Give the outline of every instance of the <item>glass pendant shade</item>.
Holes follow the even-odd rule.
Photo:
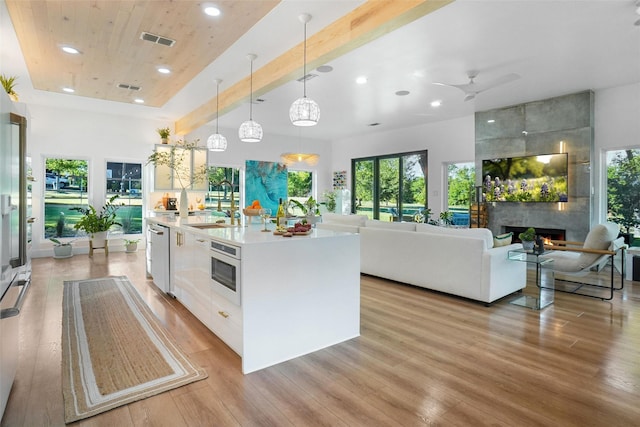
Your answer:
[[[259,142],[262,140],[263,134],[262,126],[258,123],[252,120],[249,120],[242,123],[239,129],[239,139],[244,142]]]
[[[285,164],[290,165],[297,163],[306,163],[313,166],[317,164],[319,160],[319,155],[314,153],[284,153],[280,156],[282,160]]]
[[[320,116],[320,110],[318,104],[312,99],[305,96],[294,101],[290,108],[290,119],[293,125],[298,126],[313,126],[318,123]]]
[[[208,150],[216,152],[221,152],[226,150],[227,146],[227,140],[222,134],[216,133],[209,136],[207,140],[207,146]]]
[[[298,18],[304,25],[304,41],[303,50],[304,54],[303,65],[303,97],[298,99],[291,105],[289,113],[292,124],[296,126],[304,126],[304,127],[317,125],[320,117],[320,109],[318,104],[313,100],[306,96],[306,57],[307,49],[306,45],[307,39],[306,27],[312,16],[308,14],[301,14]]]

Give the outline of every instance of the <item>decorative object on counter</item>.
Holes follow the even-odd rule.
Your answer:
[[[71,241],[67,242],[63,242],[56,238],[49,238],[50,241],[54,243],[53,249],[54,253],[54,259],[61,259],[68,258],[73,256],[72,246]]]
[[[306,219],[309,224],[313,225],[320,221],[321,217],[319,208],[320,204],[311,196],[308,200],[303,203],[301,203],[295,199],[291,199],[291,203],[301,210]]]
[[[328,212],[334,213],[336,209],[337,203],[336,205],[336,200],[337,196],[336,191],[326,191],[323,193],[324,203]]]
[[[216,129],[215,133],[209,136],[207,140],[207,147],[210,151],[217,152],[222,152],[226,150],[227,146],[227,138],[220,134],[218,129],[219,117],[219,86],[222,81],[221,79],[215,79],[216,87]]]
[[[128,253],[132,253],[137,251],[137,243],[141,240],[139,239],[134,239],[132,240],[128,239],[124,239],[125,245],[125,251]]]
[[[62,387],[64,402],[65,422],[68,423],[90,417],[99,413],[207,378],[207,373],[191,361],[157,320],[126,276],[104,278],[65,282],[63,295],[62,342]],[[136,368],[144,364],[144,369]]]
[[[190,161],[192,151],[198,148],[199,138],[191,142],[184,140],[176,141],[169,150],[163,151],[159,151],[155,150],[147,159],[147,164],[151,163],[155,166],[166,166],[177,180],[181,189],[179,208],[181,218],[188,218],[189,205],[188,201],[187,188],[192,188],[195,183],[205,182],[203,181],[208,178],[208,169],[206,164],[192,171]],[[172,210],[168,204],[166,210]]]
[[[161,143],[164,144],[168,144],[169,141],[170,131],[169,127],[165,127],[167,128],[160,128],[156,130],[160,136],[161,138]]]
[[[267,226],[272,214],[271,209],[265,208],[263,208],[258,211],[260,211],[260,215],[263,220],[264,224],[263,232],[268,232],[269,230]]]
[[[242,123],[239,129],[239,139],[243,142],[261,142],[263,135],[263,131],[261,125],[252,119],[252,106],[253,102],[252,98],[253,92],[252,88],[253,76],[253,61],[258,57],[254,54],[248,54],[247,58],[250,62],[250,99],[249,97],[250,115],[249,120]]]
[[[522,243],[524,249],[528,251],[532,251],[534,247],[535,237],[536,239],[536,233],[534,228],[531,227],[526,230],[518,235],[518,236]]]
[[[312,16],[306,13],[299,15],[298,19],[304,24],[303,64],[303,74],[302,78],[303,86],[303,97],[298,99],[291,105],[289,113],[292,124],[296,126],[316,126],[320,117],[320,110],[318,104],[312,99],[307,97],[306,92],[306,85],[307,75],[306,71],[307,31],[307,23],[311,20]]]
[[[5,91],[8,95],[11,100],[17,102],[18,100],[18,96],[14,89],[17,80],[17,76],[13,76],[9,77],[2,74],[0,76],[0,82]]]

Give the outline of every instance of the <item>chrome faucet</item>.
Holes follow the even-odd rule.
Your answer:
[[[230,210],[231,221],[230,222],[231,225],[235,225],[235,213],[238,209],[235,207],[234,192],[233,184],[228,180],[222,180],[218,185],[222,186],[226,184],[230,187],[231,191]]]

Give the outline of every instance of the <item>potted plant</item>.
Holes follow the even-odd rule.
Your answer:
[[[17,78],[16,76],[8,77],[3,74],[0,77],[0,83],[12,101],[18,101],[18,96],[14,89]]]
[[[170,135],[170,131],[169,127],[164,127],[166,128],[160,128],[156,130],[158,133],[160,135],[162,144],[168,144],[168,140]]]
[[[89,235],[92,240],[93,247],[104,247],[108,230],[114,225],[122,225],[116,219],[116,212],[121,205],[117,205],[113,203],[119,196],[114,194],[108,201],[99,211],[94,207],[90,205],[87,207],[74,207],[69,209],[80,212],[83,216],[79,219],[73,227],[77,230],[83,230]]]
[[[319,207],[319,203],[311,196],[308,200],[303,203],[301,203],[295,199],[291,199],[291,203],[292,203],[298,208],[299,208],[306,217],[307,222],[313,225],[318,222],[321,218]]]
[[[328,212],[335,212],[337,205],[336,201],[337,197],[337,195],[335,191],[327,191],[323,193],[323,198],[325,199],[324,203],[326,207]]]
[[[536,232],[534,228],[531,227],[520,233],[519,234],[518,236],[521,241],[524,249],[527,250],[532,250],[533,248],[536,236]]]
[[[452,225],[453,221],[453,213],[449,211],[444,211],[439,214],[440,223],[442,223],[439,225],[448,226]]]
[[[139,239],[124,239],[126,252],[129,253],[136,252],[137,250],[137,243],[141,240]]]
[[[53,248],[54,254],[54,258],[57,259],[68,258],[73,255],[72,250],[72,244],[71,246],[72,241],[63,242],[56,238],[48,238],[54,244]]]

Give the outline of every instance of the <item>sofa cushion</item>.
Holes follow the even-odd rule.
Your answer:
[[[609,248],[611,244],[617,237],[619,233],[619,224],[608,222],[603,224],[599,224],[593,227],[588,233],[583,245],[583,248],[588,249],[594,249],[605,250]],[[598,254],[580,253],[578,264],[583,268],[587,268],[601,256]]]
[[[380,228],[389,229],[393,230],[414,231],[416,230],[416,223],[406,222],[396,222],[373,220],[365,220],[365,227]]]
[[[364,226],[365,222],[368,218],[366,215],[344,215],[327,212],[322,215],[322,223],[336,223],[353,226],[359,227]]]
[[[505,233],[494,237],[493,239],[494,247],[506,246],[512,243],[513,232],[508,232],[510,233]]]
[[[436,226],[428,224],[418,223],[416,226],[416,231],[434,234],[440,234],[465,237],[476,238],[484,240],[486,244],[486,248],[490,249],[494,247],[493,236],[490,230],[485,228],[452,228]]]
[[[315,228],[342,232],[355,233],[359,233],[359,229],[360,227],[352,225],[338,223],[328,222],[326,223],[317,223]]]

